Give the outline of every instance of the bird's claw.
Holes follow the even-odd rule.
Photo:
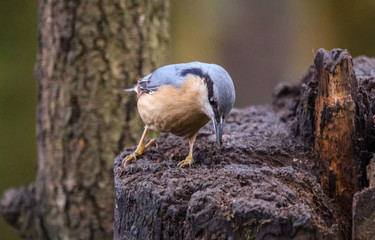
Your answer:
[[[155,139],[151,139],[150,141],[153,140],[153,144],[155,147],[157,151],[158,149],[158,144]]]
[[[158,149],[158,145],[155,139],[151,139],[145,146],[146,151],[149,147],[153,146],[157,147],[155,148]]]
[[[123,167],[127,166],[134,158],[136,161],[136,152],[133,153],[125,157],[122,161],[122,165]]]
[[[141,155],[145,153],[147,150],[149,148],[155,145],[157,146],[155,139],[151,139],[146,145],[142,145],[138,146],[136,150],[131,154],[125,157],[122,161],[122,166],[124,167],[131,163],[132,159],[137,160],[136,158]]]
[[[190,155],[188,155],[185,160],[182,161],[177,164],[177,166],[181,168],[185,168],[189,167],[193,164],[194,160],[192,156]]]

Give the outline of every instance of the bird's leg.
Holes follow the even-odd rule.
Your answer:
[[[193,163],[194,162],[193,155],[193,146],[196,139],[196,134],[193,135],[193,136],[189,138],[189,145],[190,147],[189,154],[186,158],[186,159],[180,162],[179,162],[177,166],[183,168],[190,167]]]
[[[136,157],[141,155],[146,152],[148,148],[156,144],[155,139],[151,139],[146,145],[145,142],[145,138],[148,131],[148,127],[146,125],[145,128],[141,138],[137,147],[135,151],[131,154],[127,156],[122,160],[122,164],[125,168],[126,164],[127,166],[134,158],[136,161]]]

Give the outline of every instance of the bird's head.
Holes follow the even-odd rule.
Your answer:
[[[213,123],[216,136],[217,143],[221,146],[222,142],[222,136],[223,122],[225,118],[229,113],[233,106],[235,99],[235,91],[233,82],[230,76],[227,71],[218,65],[214,64],[210,64],[197,62],[192,62],[190,67],[186,66],[187,67],[181,71],[182,75],[192,74],[198,76],[204,80],[207,90],[207,96],[206,100],[204,104],[204,108],[206,113]]]
[[[235,92],[234,85],[231,78],[227,72],[220,66],[211,64],[212,65],[211,69],[207,75],[206,73],[205,80],[206,84],[208,93],[208,102],[209,106],[206,107],[210,117],[212,120],[216,136],[217,143],[221,146],[222,144],[223,122],[225,118],[229,113],[233,106],[235,99]]]

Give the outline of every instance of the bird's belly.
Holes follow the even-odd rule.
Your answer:
[[[148,116],[146,117],[141,114],[141,116],[147,126],[154,130],[161,132],[170,132],[178,136],[191,136],[198,132],[200,128],[204,126],[209,120],[209,119],[206,115],[192,111],[181,109],[176,110],[172,111],[162,111],[166,109],[162,107],[157,109],[161,112],[143,112]]]
[[[178,136],[185,136],[190,137],[197,133],[199,129],[209,122],[209,118],[202,108],[199,102],[201,97],[199,91],[182,91],[172,86],[162,86],[161,88],[151,94],[142,94],[138,100],[138,111],[145,124],[152,129],[162,132],[170,132]]]

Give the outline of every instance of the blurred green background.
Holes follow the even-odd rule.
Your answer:
[[[23,0],[0,0],[0,196],[7,188],[24,186],[31,182],[35,179],[36,147],[36,124],[35,117],[37,96],[36,93],[36,86],[33,74],[33,70],[36,58],[37,36],[37,0]],[[0,216],[0,239],[5,240],[19,239],[14,229],[7,225],[3,218]]]
[[[236,106],[239,107],[270,102],[273,86],[279,82],[296,82],[313,61],[314,55],[319,48],[331,49],[336,47],[348,49],[352,56],[364,55],[375,56],[375,0],[352,1],[350,0],[314,1],[284,0],[275,1],[267,0],[246,1],[240,0],[227,1],[209,0],[172,0],[171,33],[172,31],[171,63],[193,61],[197,60],[217,63],[225,67],[231,75],[235,83],[237,95]],[[0,5],[0,195],[8,188],[24,186],[33,181],[35,177],[36,149],[35,127],[36,89],[33,71],[36,57],[37,21],[37,0],[1,0]],[[0,239],[18,239],[14,230],[0,217]]]

